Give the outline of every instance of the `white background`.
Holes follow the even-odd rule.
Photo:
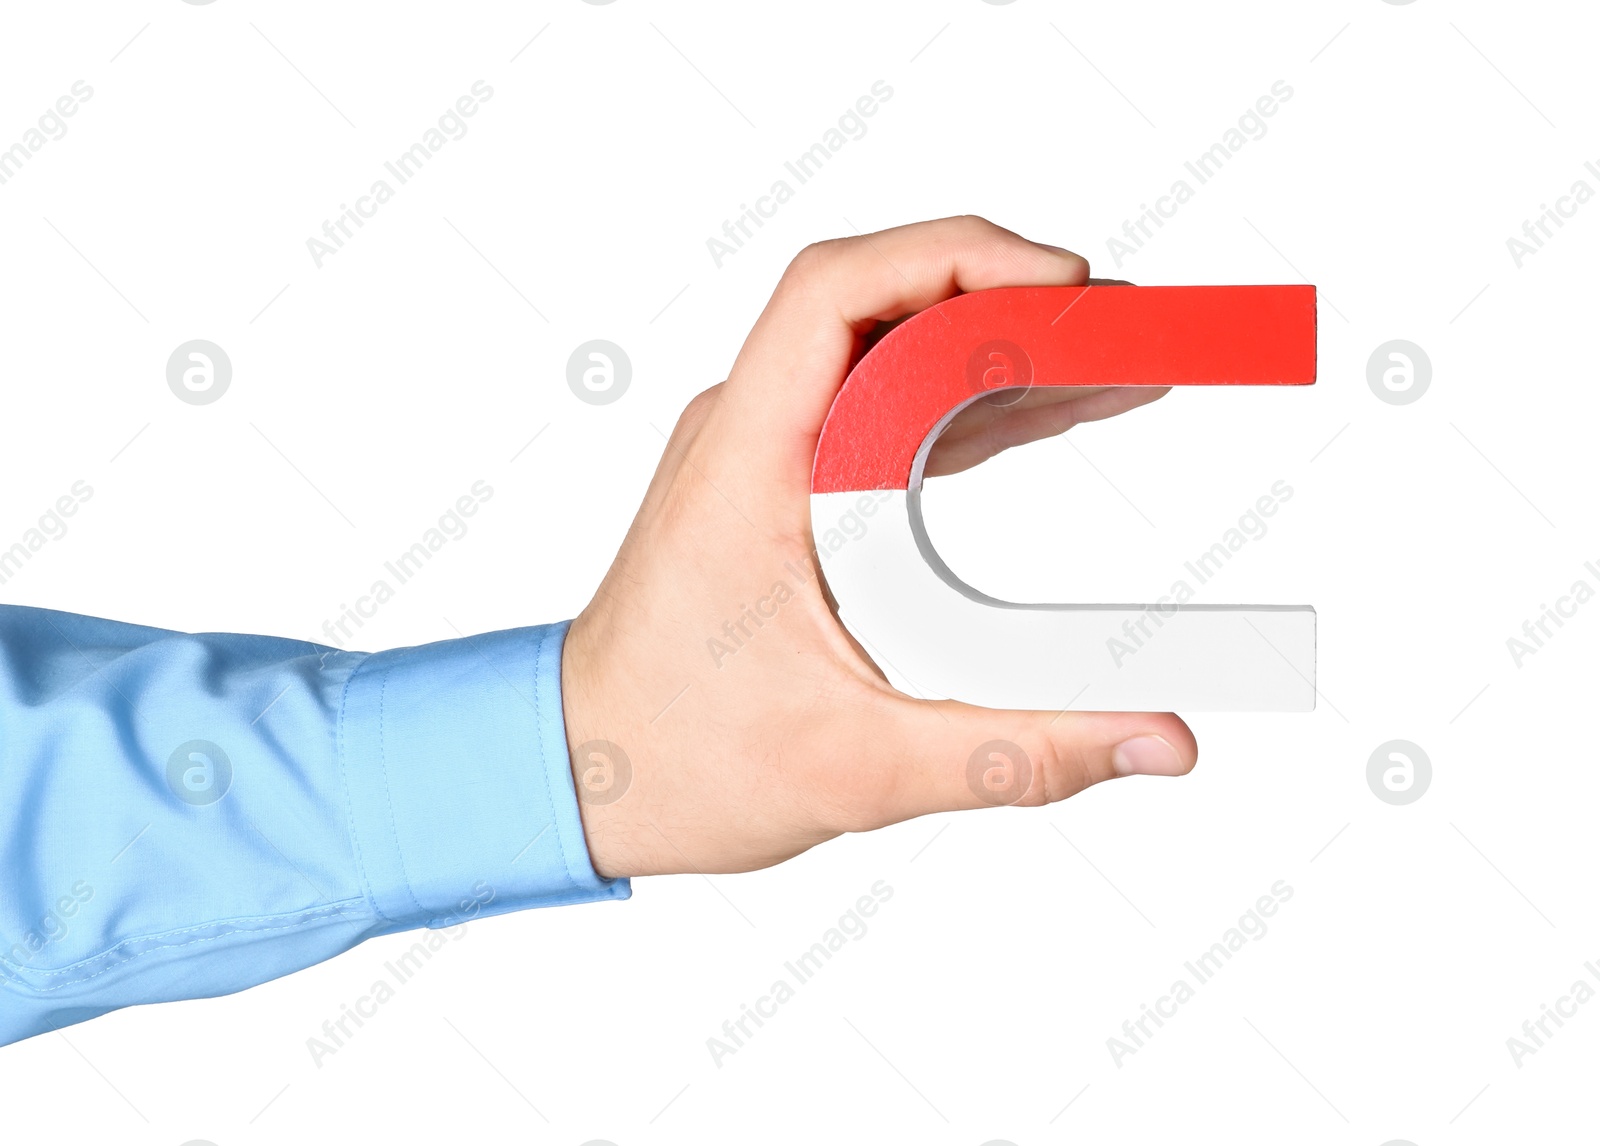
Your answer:
[[[608,565],[679,409],[725,371],[788,258],[811,240],[965,211],[1087,254],[1097,271],[1149,284],[1313,282],[1321,289],[1320,383],[1303,391],[1190,392],[929,486],[929,525],[953,568],[985,591],[1018,600],[1154,597],[1280,478],[1295,495],[1198,599],[1316,605],[1321,699],[1315,714],[1197,716],[1202,762],[1187,780],[1116,782],[1054,807],[930,818],[834,843],[766,873],[638,881],[633,899],[476,922],[336,1055],[314,1067],[305,1042],[410,942],[398,935],[236,997],[128,1011],[0,1050],[5,1139],[179,1143],[515,1140],[545,1142],[917,1141],[943,1143],[1191,1140],[1322,1143],[1570,1141],[1591,1124],[1600,1003],[1588,1004],[1519,1068],[1505,1042],[1599,960],[1592,716],[1600,604],[1590,604],[1518,668],[1505,643],[1600,558],[1593,511],[1595,204],[1517,267],[1505,242],[1598,163],[1590,9],[1477,3],[992,4],[309,4],[139,2],[8,6],[0,25],[0,147],[10,146],[78,79],[95,94],[1,191],[0,541],[9,544],[78,479],[96,490],[70,527],[0,591],[4,599],[185,629],[258,631],[310,639],[478,478],[498,491],[461,538],[362,631],[365,648],[407,644],[574,615]],[[319,270],[304,243],[481,78],[495,94],[431,163]],[[854,140],[720,270],[705,243],[879,79],[895,93]],[[705,1045],[878,879],[894,891],[869,928],[720,1068]],[[1294,890],[1270,926],[1120,1067],[1106,1044],[1279,879]],[[1137,253],[1116,267],[1106,243],[1280,79],[1293,99]],[[622,401],[590,407],[566,387],[566,356],[591,337],[623,345],[635,375]],[[225,347],[234,383],[216,405],[186,406],[166,386],[167,355],[193,337]],[[1395,737],[1423,747],[1435,772],[1421,800],[1390,807],[1367,787],[1368,755]],[[1434,381],[1413,405],[1380,402],[1365,380],[1373,348],[1400,337],[1426,349]]]

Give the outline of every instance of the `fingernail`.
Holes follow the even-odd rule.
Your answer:
[[[1154,775],[1173,776],[1182,774],[1187,770],[1177,752],[1170,743],[1161,737],[1152,734],[1131,739],[1116,746],[1112,754],[1112,765],[1119,775]]]

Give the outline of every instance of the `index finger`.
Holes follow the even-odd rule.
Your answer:
[[[960,293],[1006,286],[1074,286],[1088,282],[1088,260],[1062,248],[1035,243],[974,215],[919,223],[808,246],[790,265],[739,354],[722,393],[724,412],[763,445],[763,454],[785,477],[807,481],[823,421],[850,366],[858,337],[875,324],[919,311]]]

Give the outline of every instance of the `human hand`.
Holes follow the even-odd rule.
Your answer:
[[[695,397],[680,417],[638,513],[608,574],[567,635],[561,673],[567,734],[590,857],[601,876],[748,871],[777,863],[844,832],[865,831],[936,811],[1059,801],[1098,781],[1132,773],[1178,775],[1192,769],[1198,750],[1189,728],[1174,714],[1006,711],[909,697],[895,690],[835,617],[813,555],[809,496],[813,460],[823,421],[850,367],[875,329],[959,293],[1005,286],[1070,286],[1089,282],[1087,260],[1059,248],[1036,244],[980,219],[963,216],[816,244],[792,261],[724,381]],[[963,470],[1002,450],[1153,401],[1161,389],[1039,389],[1004,407],[979,401],[955,418],[929,454],[927,475]],[[996,739],[1016,744],[1029,760],[997,794],[969,782],[969,762],[978,746]],[[731,655],[714,656],[711,643],[763,596],[782,602]]]

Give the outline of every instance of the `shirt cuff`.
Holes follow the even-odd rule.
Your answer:
[[[371,654],[353,671],[345,686],[337,726],[338,754],[348,797],[349,830],[366,897],[390,929],[451,926],[475,917],[535,907],[630,897],[630,881],[603,879],[594,871],[585,842],[568,754],[560,685],[561,652],[569,621],[551,625],[516,629]]]

